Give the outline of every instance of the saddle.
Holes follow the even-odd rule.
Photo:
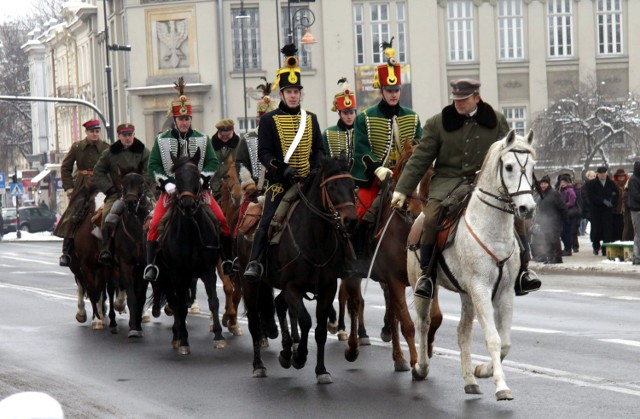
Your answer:
[[[253,231],[258,224],[262,214],[263,208],[263,197],[259,197],[259,199],[255,202],[250,202],[247,207],[238,224],[237,230],[245,236],[249,235],[249,233]]]

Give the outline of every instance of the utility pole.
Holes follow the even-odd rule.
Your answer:
[[[16,202],[15,206],[16,210],[16,236],[19,240],[21,238],[20,221],[20,214],[19,210],[20,206],[20,194],[16,193]],[[18,175],[17,166],[14,166],[14,173],[13,180],[17,188],[18,180]]]

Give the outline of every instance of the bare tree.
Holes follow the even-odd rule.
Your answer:
[[[616,98],[607,94],[606,84],[591,82],[583,85],[571,95],[555,102],[538,115],[533,125],[539,142],[538,160],[549,168],[580,167],[583,176],[586,171],[593,168],[594,164],[609,166],[613,163],[632,161],[634,157],[640,154],[638,135],[640,131],[639,102],[635,95],[630,92],[626,98]]]
[[[33,25],[41,26],[52,18],[58,18],[61,16],[63,3],[69,0],[34,0],[31,12],[27,16],[28,21]]]

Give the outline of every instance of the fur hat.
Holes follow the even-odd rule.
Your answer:
[[[626,177],[627,175],[627,174],[624,168],[618,168],[614,174],[614,177],[621,176]]]
[[[230,119],[223,119],[219,121],[218,121],[215,126],[217,130],[221,130],[225,131],[232,130],[234,126],[234,121]]]
[[[544,175],[538,182],[539,184],[541,183],[545,183],[550,184],[550,177],[548,175]]]

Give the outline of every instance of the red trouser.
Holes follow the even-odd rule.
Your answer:
[[[358,190],[357,215],[360,222],[371,206],[378,194],[380,189],[377,181],[375,181],[370,188],[366,188],[360,187]]]
[[[165,192],[162,193],[156,204],[150,226],[147,238],[148,241],[157,241],[159,237],[158,229],[158,225],[163,216],[164,216],[172,204],[171,196]],[[221,227],[221,233],[226,236],[230,234],[229,226],[221,209],[209,191],[203,193],[202,198],[204,203],[208,205],[220,223]]]

